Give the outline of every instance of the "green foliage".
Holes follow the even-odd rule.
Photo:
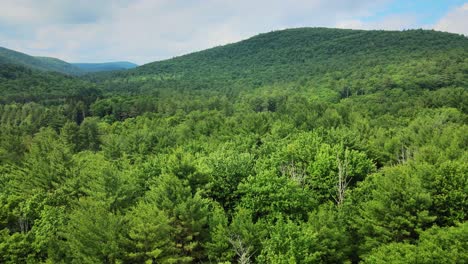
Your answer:
[[[140,202],[135,206],[133,210],[128,213],[127,217],[128,221],[127,226],[128,242],[130,250],[129,249],[128,257],[129,261],[141,263],[152,262],[167,262],[174,253],[174,247],[172,244],[171,233],[174,231],[170,225],[170,219],[163,211],[153,204],[144,202]]]
[[[232,211],[240,196],[237,190],[240,183],[250,175],[253,173],[253,167],[254,157],[249,153],[240,153],[234,149],[222,146],[224,147],[217,151],[211,153],[206,162],[210,170],[209,175],[210,176],[209,183],[210,197],[219,202],[227,211]]]
[[[466,222],[457,226],[445,228],[434,227],[422,233],[420,240],[416,245],[401,243],[393,243],[382,246],[372,251],[370,255],[366,257],[364,263],[439,263],[443,262],[458,263],[465,263],[468,258],[467,252],[468,248],[467,242],[468,240],[467,224]]]
[[[263,241],[261,254],[258,258],[259,262],[264,263],[348,263],[352,246],[349,235],[346,229],[346,220],[341,211],[331,204],[326,204],[317,210],[309,215],[309,219],[307,222],[298,224],[290,220],[286,220],[279,218],[269,231],[269,238]]]
[[[254,260],[260,254],[262,247],[262,242],[266,237],[268,235],[267,224],[261,221],[255,222],[253,218],[253,212],[240,206],[236,211],[232,218],[232,220],[227,233],[228,239],[231,246],[230,248],[235,254],[235,260],[246,263],[250,260]]]
[[[80,145],[80,150],[90,150],[95,151],[99,150],[100,144],[99,134],[98,121],[97,119],[91,119],[87,118],[81,124],[78,133],[78,138]]]
[[[197,193],[193,196],[189,186],[187,186],[179,179],[175,175],[164,174],[155,180],[155,186],[146,195],[147,201],[157,206],[157,208],[165,212],[170,220],[170,225],[173,229],[172,234],[172,238],[175,243],[174,247],[177,253],[176,254],[181,262],[188,262],[203,259],[202,251],[204,243],[208,241],[209,236],[208,221],[208,209],[209,201],[203,198]]]
[[[122,217],[109,211],[108,207],[105,203],[96,201],[89,199],[81,199],[78,203],[78,207],[70,214],[68,223],[62,231],[62,235],[65,239],[64,243],[69,255],[66,262],[75,263],[115,263],[117,259],[121,257],[121,252],[119,242],[122,227]]]
[[[318,244],[317,234],[312,231],[297,225],[291,221],[286,221],[280,218],[273,227],[272,225],[272,231],[270,231],[270,237],[263,242],[263,249],[261,254],[258,258],[258,261],[262,263],[319,263],[320,257],[320,252],[317,252],[313,246]]]
[[[218,262],[228,262],[232,260],[235,254],[231,248],[230,238],[228,226],[228,219],[223,209],[219,205],[213,204],[211,211],[211,215],[208,220],[208,224],[210,229],[210,239],[205,245],[207,257],[210,262],[214,261]]]
[[[365,186],[367,192],[370,192],[370,199],[362,203],[360,210],[360,219],[356,222],[359,226],[359,231],[364,240],[363,249],[368,250],[376,247],[382,244],[392,242],[415,242],[418,238],[418,232],[431,225],[431,224],[437,217],[429,215],[429,209],[432,203],[431,195],[422,185],[421,179],[412,174],[411,168],[407,166],[399,166],[386,169],[383,173],[372,175],[369,186]]]
[[[427,30],[391,31],[370,31],[315,28],[300,28],[262,34],[244,41],[142,66],[132,70],[75,77],[36,70],[0,59],[0,263],[360,263],[465,263],[467,248],[468,130],[467,121],[468,53],[467,37]]]
[[[316,202],[309,191],[298,183],[291,180],[284,176],[278,177],[266,171],[254,177],[248,177],[239,187],[239,192],[242,198],[239,204],[241,207],[252,210],[256,220],[264,217],[269,218],[275,217],[278,214],[284,214],[296,219],[305,219],[308,211],[315,207]]]
[[[21,169],[15,171],[15,176],[14,181],[19,189],[25,193],[36,195],[45,192],[53,192],[63,187],[63,184],[71,174],[70,168],[73,166],[72,156],[69,150],[60,140],[56,132],[49,128],[45,128],[35,135],[31,143],[29,151],[25,154],[24,163]]]

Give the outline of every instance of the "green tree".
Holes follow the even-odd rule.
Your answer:
[[[255,221],[262,218],[273,218],[278,214],[283,214],[295,219],[306,219],[307,213],[317,205],[317,203],[308,190],[308,189],[284,176],[277,176],[273,173],[267,171],[255,176],[249,176],[244,182],[239,185],[239,193],[241,196],[240,206],[253,211]]]
[[[173,254],[177,261],[188,262],[205,259],[203,246],[208,240],[209,236],[208,219],[208,209],[209,201],[201,197],[199,193],[192,194],[190,187],[185,184],[175,176],[170,174],[162,174],[155,182],[154,187],[147,192],[145,198],[148,203],[156,205],[160,210],[164,211],[170,220],[170,225],[173,230],[173,238],[176,254]]]
[[[95,151],[99,150],[101,142],[100,137],[99,127],[98,124],[98,120],[94,118],[86,118],[81,124],[79,128],[79,135],[80,149],[83,150],[88,150]]]
[[[63,140],[69,147],[72,152],[78,151],[79,149],[80,143],[79,126],[74,122],[68,122],[64,124],[65,125],[61,128],[60,135],[60,136]]]
[[[71,263],[116,263],[122,256],[122,252],[120,242],[123,227],[122,222],[122,217],[109,211],[108,205],[102,202],[96,201],[89,199],[80,199],[77,208],[70,214],[68,223],[60,233],[64,238],[64,245],[67,249],[68,255],[65,260]]]
[[[468,258],[468,229],[468,225],[466,222],[456,226],[445,228],[436,227],[429,229],[421,234],[419,241],[415,244],[401,243],[392,243],[383,245],[375,249],[364,259],[364,263],[434,263],[465,263]]]
[[[128,250],[127,257],[130,262],[145,263],[149,262],[151,263],[170,262],[174,253],[175,246],[171,236],[174,230],[171,227],[169,218],[164,211],[160,210],[155,204],[150,204],[146,202],[140,202],[129,212],[127,213],[126,218],[127,223],[126,227]]]
[[[280,218],[271,229],[269,238],[263,241],[263,246],[261,254],[258,257],[258,261],[262,263],[320,263],[320,252],[315,251],[313,246],[318,244],[317,232],[315,233],[311,230],[303,227],[289,220],[284,220]]]
[[[370,198],[362,203],[360,209],[360,218],[357,219],[358,230],[364,240],[362,247],[365,251],[375,248],[383,244],[393,242],[413,242],[417,240],[419,236],[419,232],[430,226],[437,217],[429,215],[429,210],[431,206],[432,202],[430,194],[422,185],[420,178],[413,174],[411,167],[407,166],[397,166],[385,170],[381,173],[375,174],[369,177],[367,183],[366,190],[371,193]]]

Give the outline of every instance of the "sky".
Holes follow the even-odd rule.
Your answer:
[[[90,62],[129,61],[140,64],[166,59],[196,51],[239,41],[261,33],[293,27],[332,27],[341,28],[398,30],[420,28],[437,30],[468,35],[468,0],[262,0],[0,0],[0,46],[37,56],[47,56],[59,58],[69,62]]]

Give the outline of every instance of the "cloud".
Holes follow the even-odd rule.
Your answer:
[[[335,27],[339,28],[352,29],[357,29],[372,30],[370,29],[379,30],[400,30],[413,28],[418,26],[416,16],[408,14],[402,14],[398,15],[390,15],[374,21],[365,21],[357,19],[345,20],[340,21],[335,24]]]
[[[49,23],[57,24],[60,23],[68,24],[81,23],[91,23],[110,14],[109,12],[112,6],[117,3],[123,5],[127,1],[119,0],[101,0],[97,1],[91,0],[45,0],[41,1],[33,0],[0,0],[1,9],[0,10],[0,22],[15,26],[38,26]]]
[[[468,3],[465,4],[452,10],[435,24],[434,29],[441,31],[446,31],[448,32],[464,34],[466,36],[468,36]]]
[[[390,0],[288,0],[183,0],[65,0],[0,0],[0,45],[30,54],[56,57],[69,61],[90,61],[128,60],[141,63],[168,58],[203,49],[238,41],[263,32],[291,27],[314,26],[365,28],[400,29],[415,23],[410,17],[396,16],[388,16],[384,19],[376,22],[363,22],[363,18],[370,16],[389,5]]]

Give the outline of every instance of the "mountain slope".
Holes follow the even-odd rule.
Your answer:
[[[72,75],[82,75],[88,73],[107,71],[112,71],[129,69],[137,67],[138,65],[128,62],[118,62],[96,63],[69,63],[59,59],[50,57],[32,56],[19,52],[1,47],[0,48],[0,64],[11,64],[20,65],[35,70],[55,72]]]
[[[66,74],[70,74],[74,75],[82,73],[80,69],[64,61],[55,58],[43,57],[36,57],[12,50],[0,47],[0,64],[16,64],[24,66],[33,69],[44,71],[53,71],[62,73]]]
[[[88,72],[96,72],[109,71],[122,70],[131,69],[136,67],[139,65],[129,62],[124,61],[122,62],[118,62],[96,63],[70,63],[74,66],[77,67],[82,70]]]
[[[75,76],[66,75],[52,71],[45,72],[16,64],[0,64],[0,104],[14,101],[19,103],[33,101],[48,101],[46,102],[58,101],[75,96],[81,92],[82,90],[92,88],[93,85],[82,80]]]
[[[281,82],[294,82],[300,80],[304,82],[322,82],[325,75],[331,75],[336,81],[359,71],[364,75],[369,70],[373,71],[380,67],[386,68],[401,65],[412,65],[438,61],[443,64],[455,58],[455,63],[466,63],[463,58],[468,58],[468,39],[464,36],[427,30],[391,31],[371,31],[316,28],[299,28],[272,32],[259,35],[243,41],[198,52],[163,61],[150,63],[134,69],[105,77],[113,80],[114,85],[120,79],[126,82],[146,83],[153,82],[157,85],[189,86],[201,88],[209,86],[214,87],[236,85],[254,87]],[[417,66],[411,69],[417,72]]]

